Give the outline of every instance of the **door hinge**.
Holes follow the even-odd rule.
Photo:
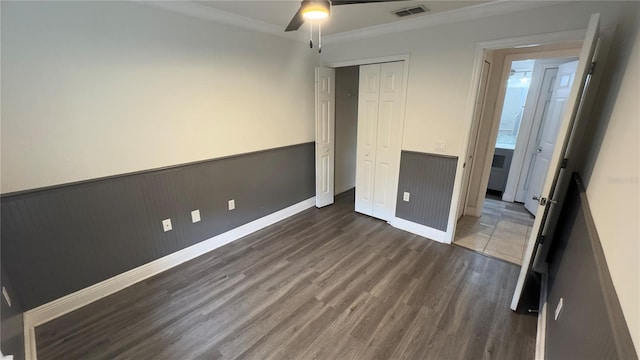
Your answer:
[[[588,74],[591,75],[593,74],[595,69],[596,63],[597,62],[592,62],[589,69]]]
[[[568,160],[568,158],[564,158],[561,165],[561,168],[566,168]]]
[[[545,236],[544,235],[540,235],[538,238],[538,242],[539,244],[543,244],[545,239]]]

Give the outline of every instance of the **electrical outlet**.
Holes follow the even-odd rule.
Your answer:
[[[235,201],[236,200],[232,199],[228,201],[228,210],[234,210],[235,208]]]
[[[410,193],[408,192],[404,192],[403,195],[403,201],[408,202],[410,201]]]
[[[5,299],[9,307],[13,306],[12,305],[11,299],[5,287],[3,285],[2,287],[2,292],[3,296]]]
[[[199,209],[196,209],[191,212],[192,223],[196,223],[200,221],[201,221],[201,217]]]
[[[446,147],[446,143],[443,141],[437,141],[435,145],[435,151],[444,152],[445,152]]]
[[[172,230],[172,226],[171,219],[166,219],[162,221],[162,224],[164,232],[167,232]]]

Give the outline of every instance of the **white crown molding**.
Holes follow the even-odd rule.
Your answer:
[[[133,0],[139,3],[197,18],[211,21],[222,24],[234,26],[263,33],[273,35],[290,40],[305,41],[308,39],[298,32],[285,32],[282,27],[225,11],[190,1],[157,1]]]
[[[360,29],[324,36],[322,41],[326,44],[345,42],[367,38],[376,37],[382,35],[408,31],[427,27],[460,22],[500,15],[542,7],[564,3],[569,1],[526,1],[498,0],[492,2],[475,5],[458,9],[431,14],[411,19],[385,24],[377,25]]]
[[[415,18],[328,35],[323,36],[323,42],[327,44],[344,42],[401,32],[439,25],[466,21],[511,13],[526,10],[570,2],[570,0],[554,1],[530,1],[497,0],[490,2],[448,11],[444,11]],[[272,35],[291,40],[308,42],[307,36],[301,32],[285,32],[281,26],[275,25],[207,6],[191,1],[159,1],[133,0],[139,3],[202,19]]]

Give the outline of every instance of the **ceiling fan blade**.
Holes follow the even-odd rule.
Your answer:
[[[391,2],[400,1],[407,1],[405,0],[332,0],[331,3],[332,6],[343,5],[359,4],[370,3]]]
[[[300,28],[304,22],[305,20],[303,16],[302,15],[302,8],[301,6],[288,25],[285,30],[285,32],[294,31]]]

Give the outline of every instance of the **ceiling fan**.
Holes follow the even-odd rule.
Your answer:
[[[403,1],[406,0],[302,0],[300,7],[284,31],[286,32],[298,30],[307,19],[311,21],[324,19],[328,17],[332,6],[372,3]],[[310,36],[310,47],[313,48],[312,33],[311,29]],[[321,28],[318,24],[319,38],[320,39]],[[319,50],[321,53],[321,41],[319,39],[320,44]]]

